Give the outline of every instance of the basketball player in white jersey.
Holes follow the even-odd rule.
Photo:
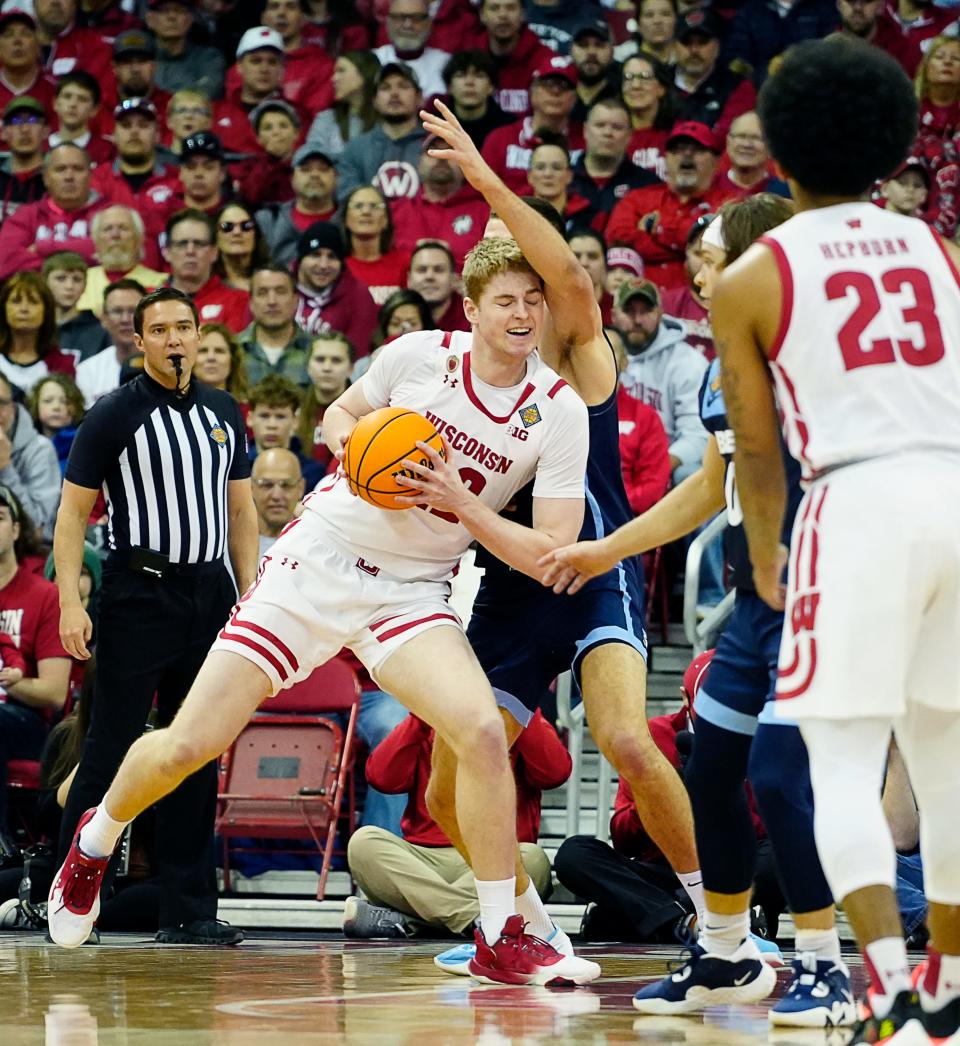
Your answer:
[[[451,577],[471,541],[479,540],[517,570],[532,572],[543,552],[576,536],[583,514],[583,483],[588,444],[587,409],[535,352],[543,321],[543,286],[513,241],[484,241],[471,253],[464,268],[465,306],[474,333],[423,332],[399,338],[326,412],[323,431],[330,448],[340,455],[358,419],[382,406],[402,406],[434,415],[444,435],[445,459],[422,444],[433,470],[403,461],[420,478],[412,479],[409,511],[383,511],[353,496],[343,475],[330,476],[263,559],[257,580],[236,605],[170,728],[146,734],[131,747],[102,803],[82,817],[73,846],[51,889],[48,913],[51,937],[66,948],[83,944],[96,920],[103,872],[126,824],[229,746],[267,695],[304,678],[345,646],[353,650],[379,684],[437,730],[458,756],[457,794],[477,882],[481,922],[472,974],[510,984],[584,983],[600,975],[598,964],[565,955],[526,933],[514,905],[515,797],[503,725],[492,692],[448,603]],[[534,527],[521,527],[497,515],[521,486],[534,480]],[[529,431],[520,422],[521,411],[540,419]],[[178,352],[196,352],[196,330]],[[85,637],[66,636],[68,650]]]
[[[960,1043],[960,839],[955,811],[960,791],[960,405],[960,251],[918,220],[878,209],[864,199],[870,186],[900,164],[917,130],[917,106],[911,85],[898,65],[876,47],[834,38],[795,46],[761,92],[758,108],[771,151],[788,177],[799,213],[757,243],[721,276],[713,298],[712,316],[728,416],[736,435],[735,465],[757,591],[773,607],[786,606],[775,711],[778,717],[798,721],[808,749],[815,804],[815,835],[824,870],[856,933],[871,978],[867,1016],[854,1035],[853,1043]],[[879,800],[891,731],[904,755],[920,811],[930,948],[912,985],[894,892],[894,848]],[[801,463],[808,486],[794,526],[785,598],[780,530],[785,500],[784,472],[778,443],[775,385],[790,451]]]
[[[482,616],[476,605],[469,638],[494,685],[511,743],[519,736],[549,681],[571,666],[583,693],[588,723],[598,745],[620,775],[630,782],[643,826],[666,856],[699,913],[703,909],[703,894],[689,801],[681,779],[651,739],[645,718],[646,646],[640,611],[643,596],[627,582],[602,583],[576,603],[509,576],[482,590],[478,604],[486,599]],[[482,193],[494,212],[484,236],[515,236],[530,263],[543,279],[548,310],[540,351],[590,408],[591,444],[587,475],[588,517],[585,524],[598,537],[630,516],[624,493],[613,489],[620,479],[616,408],[617,370],[613,352],[606,339],[590,281],[563,238],[543,214],[512,192],[491,169],[450,109],[439,101],[436,112],[420,112],[426,131],[443,139],[432,152],[457,164],[473,187]],[[428,797],[431,813],[451,840],[471,859],[458,833],[459,804],[454,795],[456,756],[441,742],[435,745]],[[518,908],[538,935],[568,947],[564,933],[551,923],[517,856]],[[437,957],[437,966],[453,974],[469,971],[469,945],[456,947]],[[638,623],[632,634],[624,627],[624,607],[635,605]],[[526,627],[523,650],[516,650],[516,633]],[[608,574],[632,577],[622,564]],[[521,608],[515,621],[509,603]],[[505,656],[503,643],[515,649]]]

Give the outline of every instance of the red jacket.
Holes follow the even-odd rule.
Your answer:
[[[636,858],[646,863],[658,863],[665,862],[663,855],[647,834],[640,821],[629,784],[621,777],[610,823],[611,842],[616,851],[628,857]],[[676,769],[680,770],[680,760],[676,742],[677,734],[688,729],[688,713],[684,708],[674,714],[656,717],[648,721],[651,735],[656,745]],[[751,791],[747,784],[748,801],[757,839],[763,839],[766,834]]]
[[[320,111],[331,107],[334,103],[332,80],[334,62],[324,50],[312,43],[307,43],[299,48],[285,53],[284,76],[281,90],[283,98],[299,110],[310,120]],[[236,63],[228,69],[225,79],[224,97],[234,106],[241,107],[242,82]],[[309,130],[309,122],[302,129]]]
[[[126,206],[137,211],[143,219],[146,232],[144,239],[144,263],[152,269],[166,268],[159,251],[158,239],[163,232],[169,209],[179,190],[180,184],[177,169],[157,163],[151,176],[135,192],[122,173],[117,159],[111,164],[100,164],[93,173],[91,183],[93,188],[113,204]]]
[[[21,270],[39,270],[47,256],[58,251],[76,251],[90,264],[94,264],[95,247],[90,234],[90,221],[95,213],[109,205],[110,201],[96,195],[85,206],[66,212],[47,196],[36,202],[21,206],[0,225],[0,281]]]
[[[437,322],[437,329],[445,331],[462,331],[469,332],[473,329],[471,325],[466,319],[463,307],[463,297],[455,290],[446,309]]]
[[[69,72],[82,70],[94,76],[100,85],[102,96],[109,96],[111,91],[115,92],[115,79],[112,66],[112,50],[99,33],[94,30],[72,25],[53,41],[45,65],[46,71],[55,79]]]
[[[519,194],[528,191],[528,174],[533,149],[542,141],[534,132],[531,115],[493,131],[485,139],[482,151],[483,157],[491,167],[506,183],[510,189]],[[576,164],[585,147],[582,124],[571,122],[568,127],[567,135],[571,164]]]
[[[497,56],[490,52],[489,35],[485,32],[471,42],[470,46],[490,53],[498,70],[498,87],[493,97],[505,112],[521,116],[530,112],[529,87],[534,69],[543,61],[555,53],[527,26],[523,26],[515,50],[508,56]]]
[[[295,198],[291,182],[293,170],[291,162],[282,161],[260,149],[256,155],[237,165],[236,183],[240,197],[253,207],[259,208],[273,204],[285,203]]]
[[[645,264],[645,275],[663,289],[685,285],[686,277],[684,266],[686,238],[693,222],[702,214],[713,212],[734,194],[712,187],[700,195],[683,203],[668,184],[643,187],[630,192],[613,208],[606,230],[607,244],[622,244],[632,247],[640,254]],[[649,215],[653,218],[649,229],[641,224]]]
[[[357,359],[370,353],[370,341],[377,322],[378,309],[367,287],[344,266],[340,276],[332,287],[328,298],[325,292],[315,293],[299,285],[298,290],[299,299],[295,319],[297,324],[310,333],[324,333],[333,330],[344,334],[354,347]]]
[[[232,332],[239,333],[247,327],[252,320],[249,305],[249,295],[246,291],[228,286],[216,275],[211,275],[208,281],[192,296],[200,315],[201,324],[216,322],[224,323]]]
[[[226,152],[258,154],[261,150],[245,110],[227,99],[221,99],[213,102],[212,130],[220,139]]]
[[[617,404],[619,423],[619,444],[624,485],[631,509],[637,516],[645,512],[664,496],[669,486],[671,474],[668,439],[658,413],[655,409],[632,396],[621,387],[618,391]]]
[[[430,815],[426,807],[425,794],[430,775],[434,732],[429,725],[410,714],[370,753],[366,765],[367,780],[372,787],[387,794],[408,793],[408,802],[401,823],[403,838],[414,845],[433,847],[448,847],[452,844]],[[517,789],[517,837],[520,842],[536,842],[539,835],[542,790],[556,788],[567,780],[573,767],[570,755],[551,726],[538,710],[510,751]]]
[[[0,113],[2,113],[6,106],[13,98],[28,95],[40,101],[47,111],[48,123],[53,127],[56,122],[56,115],[53,108],[56,86],[56,81],[40,70],[32,85],[25,90],[14,92],[0,80]]]
[[[878,17],[876,34],[871,42],[886,51],[900,63],[912,79],[915,75],[923,56],[922,44],[941,34],[945,28],[956,20],[956,11],[952,8],[942,8],[926,4],[924,16],[907,23],[902,22],[897,11],[896,0],[887,0],[887,4]]]
[[[490,213],[489,205],[470,187],[465,185],[449,199],[441,202],[432,202],[424,199],[422,187],[415,198],[403,197],[391,199],[390,204],[395,233],[395,245],[411,254],[419,240],[439,240],[447,243],[454,254],[457,272],[461,270],[467,253],[481,238]]]

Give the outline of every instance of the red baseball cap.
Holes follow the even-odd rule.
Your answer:
[[[664,146],[668,149],[677,141],[684,139],[689,139],[718,154],[722,152],[722,148],[713,130],[706,124],[696,121],[681,121],[674,125]]]
[[[685,671],[683,678],[683,686],[692,704],[704,680],[711,661],[716,649],[711,649],[702,653],[693,659]]]
[[[575,89],[578,83],[578,75],[575,63],[569,56],[555,54],[544,57],[534,68],[531,78],[531,83],[544,78],[555,77],[564,79]]]

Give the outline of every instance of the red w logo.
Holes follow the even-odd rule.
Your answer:
[[[791,622],[793,634],[815,631],[816,619],[820,598],[819,592],[812,591],[797,596],[791,611]]]

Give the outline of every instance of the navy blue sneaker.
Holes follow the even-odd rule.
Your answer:
[[[818,960],[814,953],[803,953],[792,962],[793,978],[785,994],[770,1010],[768,1016],[771,1024],[780,1026],[829,1028],[853,1025],[857,1022],[858,1012],[850,984],[849,972],[843,963],[836,964],[831,960]]]
[[[748,939],[729,957],[708,954],[700,945],[693,946],[687,961],[666,977],[643,988],[634,996],[633,1006],[642,1013],[663,1015],[693,1013],[712,1005],[753,1003],[767,997],[776,986],[776,973],[761,957],[753,941]]]

